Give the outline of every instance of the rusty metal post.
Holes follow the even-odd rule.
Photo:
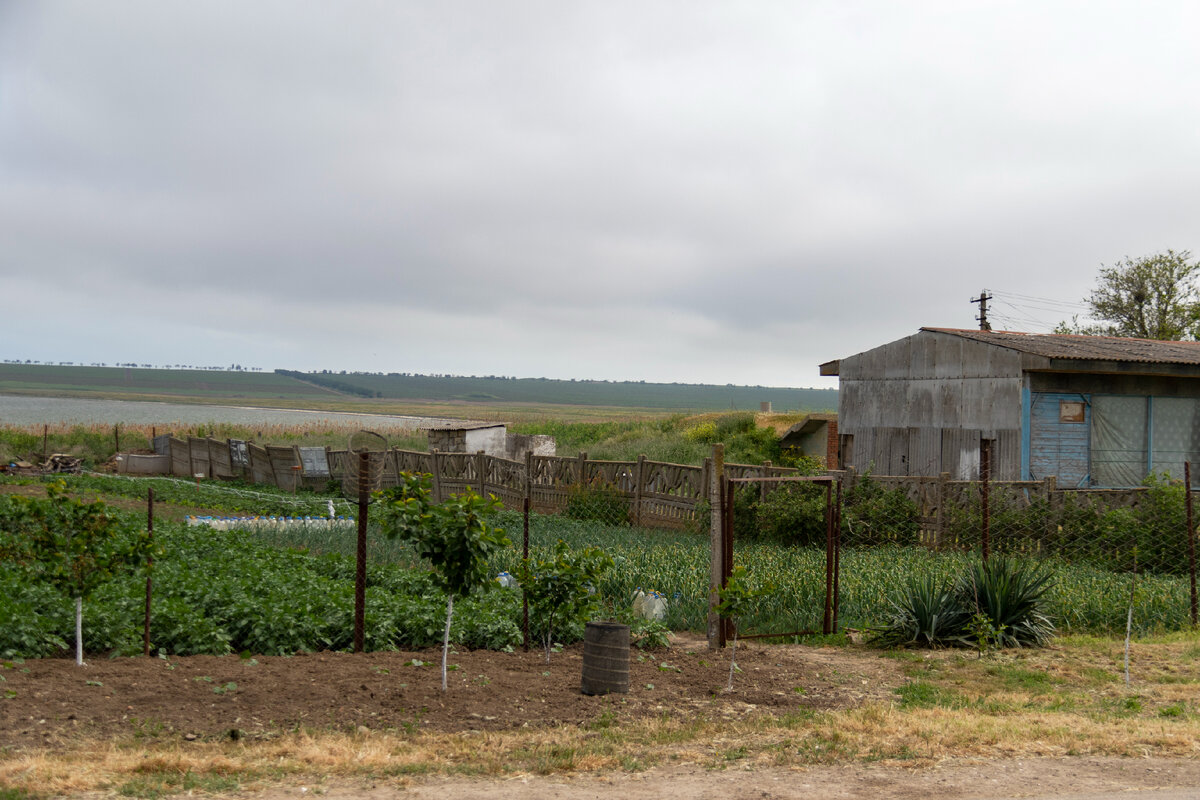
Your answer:
[[[1191,473],[1191,464],[1188,460],[1184,465],[1185,473],[1186,518],[1187,526],[1190,583],[1190,616],[1192,625],[1197,626],[1198,620],[1197,574],[1195,546],[1196,535],[1193,519],[1193,503]]]
[[[831,487],[827,484],[826,489],[826,572],[824,610],[822,628],[822,632],[827,635],[833,633],[834,629],[833,614],[835,574],[835,551],[833,526],[830,512],[831,500]]]
[[[357,546],[355,591],[354,639],[353,646],[355,654],[363,652],[364,646],[365,612],[365,595],[368,515],[370,458],[369,452],[364,451],[359,454],[358,467],[358,501]]]
[[[523,563],[527,565],[529,557],[529,527],[531,503],[528,492],[523,501]],[[530,651],[529,605],[525,586],[522,582],[521,587],[523,611],[523,621],[522,625],[523,639],[523,648],[525,652]]]
[[[143,648],[144,656],[150,656],[151,601],[152,597],[152,578],[153,556],[149,555],[147,562],[147,570],[145,594],[145,606],[143,640]],[[153,488],[149,488],[148,493],[147,520],[147,528],[151,545],[153,541],[153,515],[154,497]]]
[[[707,620],[707,639],[710,650],[724,647],[723,627],[716,611],[719,600],[718,590],[722,587],[723,565],[724,512],[723,493],[724,463],[724,446],[720,443],[713,444],[712,465],[708,473],[710,482],[707,488],[710,512],[710,582],[709,605]]]
[[[991,460],[991,439],[981,439],[980,444],[981,520],[982,558],[986,564],[989,556],[990,544],[990,482]]]
[[[120,452],[119,427],[119,423],[114,425],[114,454],[119,454]]]
[[[726,588],[732,575],[734,558],[733,548],[734,530],[734,485],[726,476],[722,478],[724,499],[722,547],[722,574],[721,585],[722,589]],[[721,646],[724,647],[727,641],[736,635],[734,628],[734,619],[727,617],[721,617]]]
[[[833,603],[833,628],[835,632],[840,626],[839,618],[840,608],[840,561],[841,539],[841,507],[842,499],[841,484],[839,480],[836,485],[836,497],[832,511],[832,524],[834,532],[834,580]]]

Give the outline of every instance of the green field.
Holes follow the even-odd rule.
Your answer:
[[[656,413],[737,410],[758,410],[762,402],[771,402],[775,411],[819,411],[837,408],[837,390],[776,387],[517,378],[404,375],[400,374],[253,372],[249,371],[72,366],[0,363],[0,393],[35,395],[211,402],[226,400],[252,400],[263,405],[399,413],[427,403],[460,408],[458,414],[440,412],[448,416],[468,416],[464,411],[536,406],[555,407],[592,407]]]
[[[307,399],[329,399],[334,393],[329,390],[273,373],[214,370],[159,369],[108,367],[32,365],[0,363],[0,392],[54,396],[58,394],[110,396],[117,395],[160,397],[172,396],[180,400],[193,398],[208,399],[278,399],[301,402]]]
[[[464,377],[439,377],[419,375],[349,373],[287,373],[313,383],[387,399],[450,399],[474,403],[541,403],[706,411],[731,410],[759,410],[761,402],[770,401],[776,410],[828,410],[836,407],[836,390],[777,387],[577,380],[553,380],[544,378]]]

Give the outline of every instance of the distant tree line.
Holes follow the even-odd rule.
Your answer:
[[[195,370],[218,371],[253,372],[263,372],[263,367],[245,367],[239,364],[232,364],[228,366],[214,365],[200,365],[170,364],[156,365],[147,363],[125,362],[115,362],[111,365],[106,362],[76,363],[72,361],[42,361],[34,359],[21,359],[3,359],[3,363],[20,365],[71,366],[84,366],[122,368]]]

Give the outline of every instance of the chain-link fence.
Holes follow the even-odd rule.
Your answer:
[[[580,457],[553,474],[528,473],[525,497],[506,498],[500,521],[513,543],[493,561],[494,572],[516,574],[528,547],[533,559],[550,553],[560,539],[573,549],[597,547],[613,558],[614,566],[597,587],[610,617],[652,621],[672,630],[712,631],[712,589],[740,565],[761,593],[752,613],[738,623],[739,635],[781,635],[876,629],[894,617],[897,600],[919,580],[948,585],[984,560],[1010,558],[1035,565],[1048,576],[1043,608],[1061,633],[1125,634],[1128,624],[1134,635],[1189,629],[1196,623],[1194,536],[1184,484],[1162,478],[1132,490],[1061,490],[1053,479],[1019,482],[986,480],[952,480],[950,476],[898,477],[840,472],[808,477],[772,474],[762,467],[730,467],[705,473],[722,491],[706,497],[699,483],[678,494],[658,490],[652,476],[660,464],[586,461]],[[467,465],[483,459],[470,456],[460,459]]]
[[[774,584],[765,618],[776,630],[818,628],[824,612],[821,589],[834,592],[834,611],[840,628],[867,629],[886,623],[895,610],[895,602],[917,581],[929,579],[947,586],[973,562],[1006,557],[1037,565],[1049,577],[1043,605],[1060,632],[1123,634],[1129,625],[1135,635],[1187,629],[1196,625],[1195,537],[1185,485],[1162,478],[1152,479],[1141,487],[1123,490],[1061,490],[1053,479],[1031,482],[957,481],[946,475],[930,478],[874,476],[838,473],[841,488],[837,545],[832,578],[826,578],[824,492],[817,485],[739,485],[731,505],[735,561],[751,569],[758,562],[759,580]]]

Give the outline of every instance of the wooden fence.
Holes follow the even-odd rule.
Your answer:
[[[589,490],[603,490],[619,496],[628,507],[628,522],[638,526],[676,530],[697,528],[701,509],[707,505],[712,467],[710,458],[701,467],[651,461],[642,456],[635,461],[591,461],[584,452],[574,458],[528,454],[524,460],[513,460],[482,454],[423,452],[391,449],[373,458],[372,489],[396,486],[400,472],[430,473],[436,501],[469,489],[483,495],[494,494],[506,507],[520,509],[528,497],[532,511],[561,514],[573,497]],[[231,440],[169,438],[168,445],[172,474],[189,477],[237,478],[287,489],[324,488],[332,482],[349,486],[357,479],[356,454],[345,450],[260,445]],[[725,474],[730,477],[777,477],[798,472],[794,469],[767,464],[759,465],[725,464]]]

